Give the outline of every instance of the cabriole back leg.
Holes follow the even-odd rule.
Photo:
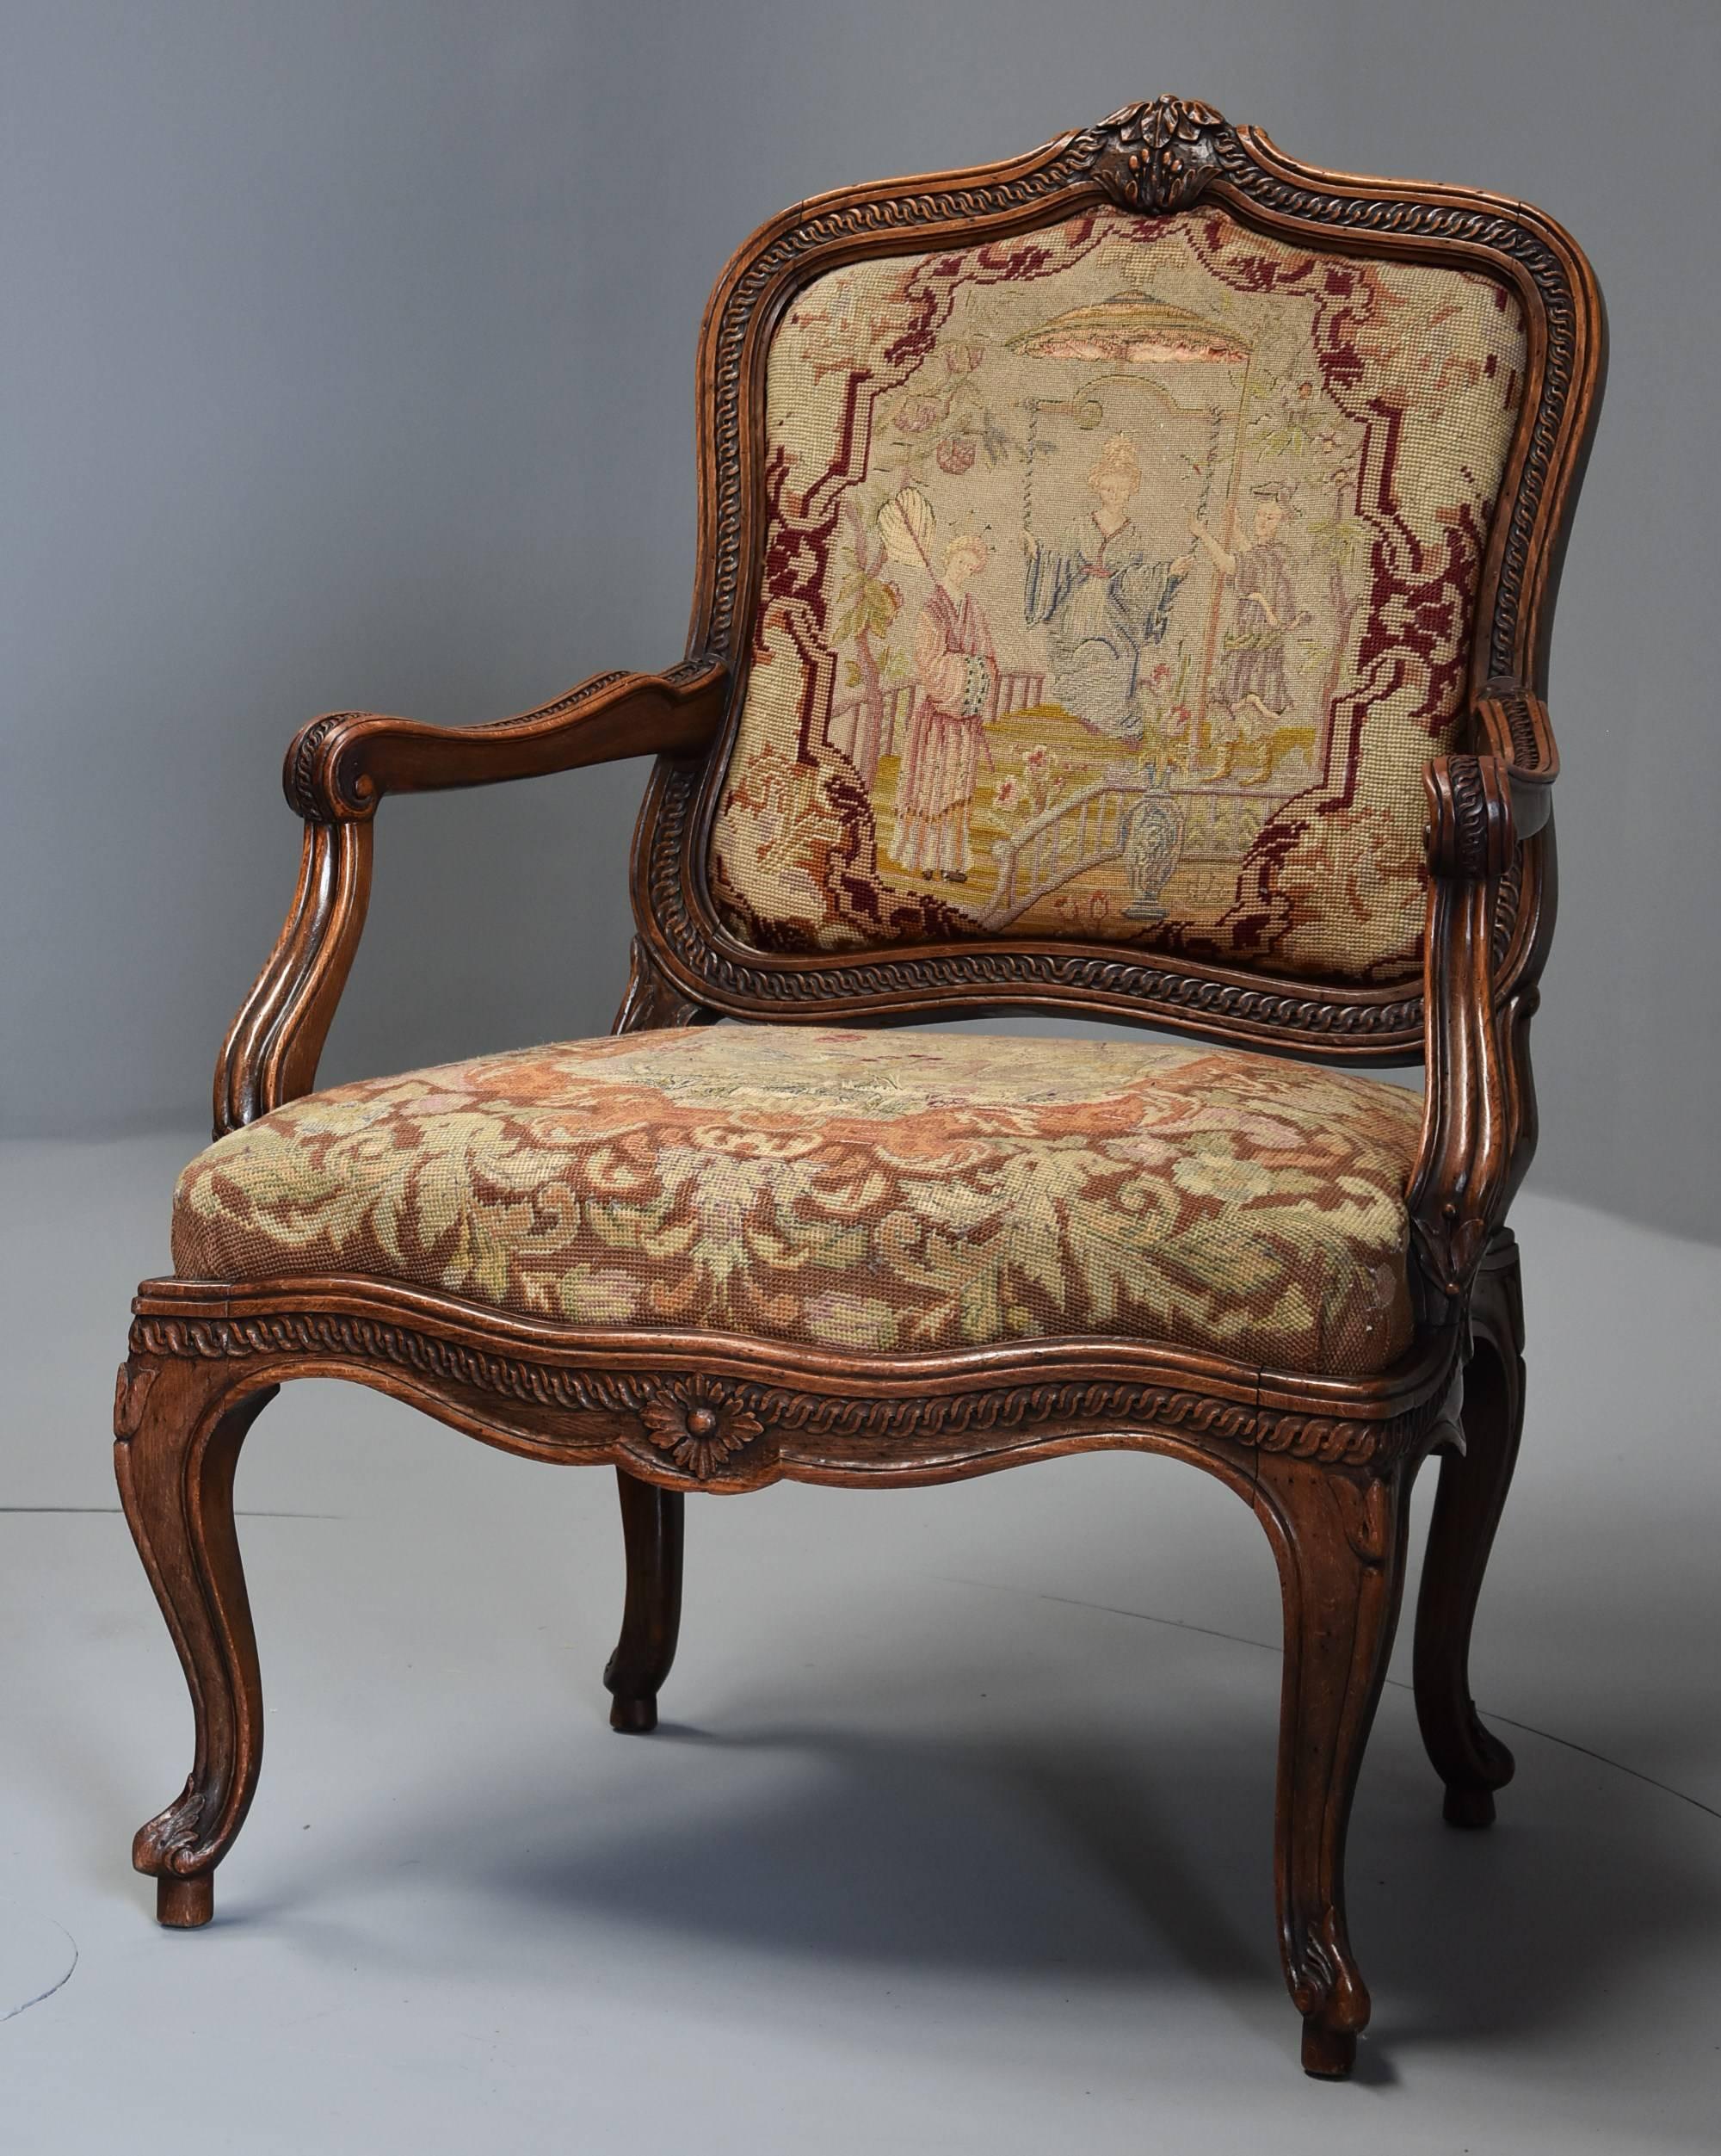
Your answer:
[[[244,1437],[277,1387],[251,1381],[231,1361],[134,1358],[121,1368],[115,1402],[116,1473],[126,1517],[182,1660],[191,1696],[195,1729],[194,1765],[181,1796],[139,1830],[133,1844],[133,1865],[157,1881],[157,1915],[163,1925],[188,1929],[211,1921],[214,1871],[243,1825],[256,1788],[262,1742],[262,1704],[255,1639],[233,1517],[233,1478]]]
[[[621,1634],[604,1671],[604,1683],[612,1695],[611,1727],[617,1731],[642,1733],[654,1730],[657,1720],[657,1693],[670,1671],[676,1649],[681,1613],[685,1498],[680,1492],[664,1490],[618,1468],[626,1567],[626,1596]]]
[[[1285,1613],[1285,1652],[1275,1822],[1275,1869],[1283,1965],[1293,2000],[1304,2017],[1302,2064],[1311,2075],[1343,2079],[1353,2066],[1357,2036],[1369,2020],[1370,1999],[1348,1939],[1343,1866],[1347,1830],[1360,1767],[1390,1653],[1403,1583],[1406,1479],[1401,1472],[1362,1477],[1315,1461],[1262,1455],[1255,1503],[1279,1560]]]
[[[1470,1692],[1469,1659],[1473,1619],[1497,1524],[1508,1496],[1521,1438],[1524,1401],[1523,1336],[1516,1243],[1508,1233],[1496,1239],[1478,1276],[1471,1311],[1475,1351],[1465,1370],[1462,1419],[1465,1450],[1443,1454],[1419,1598],[1415,1635],[1414,1683],[1418,1718],[1428,1757],[1446,1785],[1444,1816],[1452,1825],[1477,1829],[1495,1818],[1494,1792],[1509,1782],[1515,1766],[1510,1751],[1480,1722]]]

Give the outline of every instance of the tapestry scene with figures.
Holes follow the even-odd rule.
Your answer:
[[[1021,934],[1115,941],[1307,977],[1395,982],[1416,973],[1424,913],[1422,771],[1465,709],[1472,611],[1525,369],[1522,312],[1506,285],[1458,268],[1328,254],[1253,232],[1217,209],[1147,220],[1107,206],[987,245],[854,263],[811,281],[776,329],[766,375],[768,542],[744,704],[712,831],[709,875],[725,926],[756,949],[811,952]]]

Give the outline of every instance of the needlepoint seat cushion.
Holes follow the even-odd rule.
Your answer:
[[[1410,1344],[1405,1189],[1418,1150],[1421,1100],[1400,1086],[1262,1056],[1202,1047],[749,1025],[678,1029],[546,1046],[324,1090],[282,1107],[215,1143],[185,1170],[176,1193],[172,1251],[181,1277],[231,1282],[336,1273],[383,1278],[571,1325],[692,1329],[861,1350],[931,1351],[1020,1339],[1097,1336],[1169,1342],[1274,1369],[1354,1375],[1383,1368]]]

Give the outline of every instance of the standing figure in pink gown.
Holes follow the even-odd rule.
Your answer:
[[[898,863],[913,875],[965,882],[972,862],[969,821],[983,754],[990,759],[984,732],[996,699],[997,669],[992,638],[984,612],[964,587],[989,563],[990,549],[977,534],[958,534],[946,550],[943,570],[918,618],[914,639],[914,662],[918,689],[896,787],[896,831],[891,851]]]

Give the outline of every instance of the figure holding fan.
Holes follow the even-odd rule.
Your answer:
[[[941,571],[935,571],[935,518],[931,503],[918,488],[909,485],[880,507],[879,532],[892,561],[922,569],[933,583],[916,626],[912,651],[917,688],[896,788],[896,829],[891,850],[897,862],[912,875],[965,883],[971,866],[970,818],[983,754],[990,761],[984,733],[996,699],[997,668],[992,636],[984,612],[966,587],[991,559],[985,541],[974,533],[958,533],[945,545]]]

